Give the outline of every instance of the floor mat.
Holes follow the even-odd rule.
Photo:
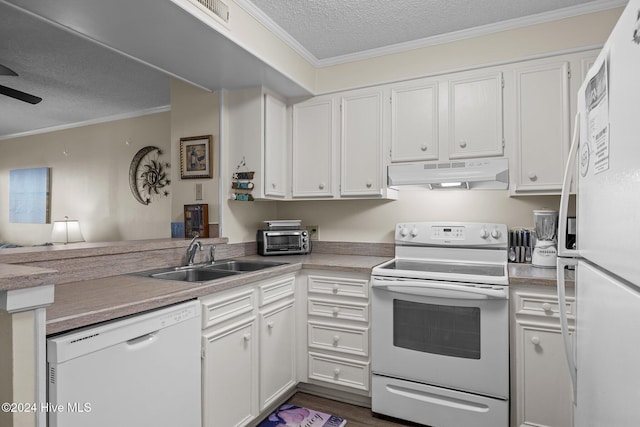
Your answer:
[[[329,414],[302,407],[289,404],[284,404],[262,421],[257,427],[343,427],[348,423],[345,419]]]

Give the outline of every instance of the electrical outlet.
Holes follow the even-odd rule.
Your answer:
[[[316,225],[311,225],[309,226],[305,226],[305,229],[308,231],[310,240],[318,240],[319,238],[319,227]]]

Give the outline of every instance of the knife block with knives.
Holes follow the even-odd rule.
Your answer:
[[[530,263],[531,259],[533,244],[532,237],[534,233],[532,230],[521,228],[518,228],[509,230],[509,247],[508,258],[509,262],[520,263]]]

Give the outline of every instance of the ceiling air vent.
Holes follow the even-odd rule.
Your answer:
[[[221,0],[170,0],[170,1],[201,21],[219,31],[221,24],[225,29],[229,29],[229,20],[230,16],[229,11],[229,6]]]
[[[228,5],[223,2],[219,0],[197,0],[198,3],[203,6],[225,22],[225,23],[229,23],[229,9]]]

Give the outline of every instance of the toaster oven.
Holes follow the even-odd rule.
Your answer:
[[[256,239],[258,253],[265,256],[272,255],[301,254],[306,254],[311,252],[311,244],[307,230],[293,229],[287,230],[258,230]]]

